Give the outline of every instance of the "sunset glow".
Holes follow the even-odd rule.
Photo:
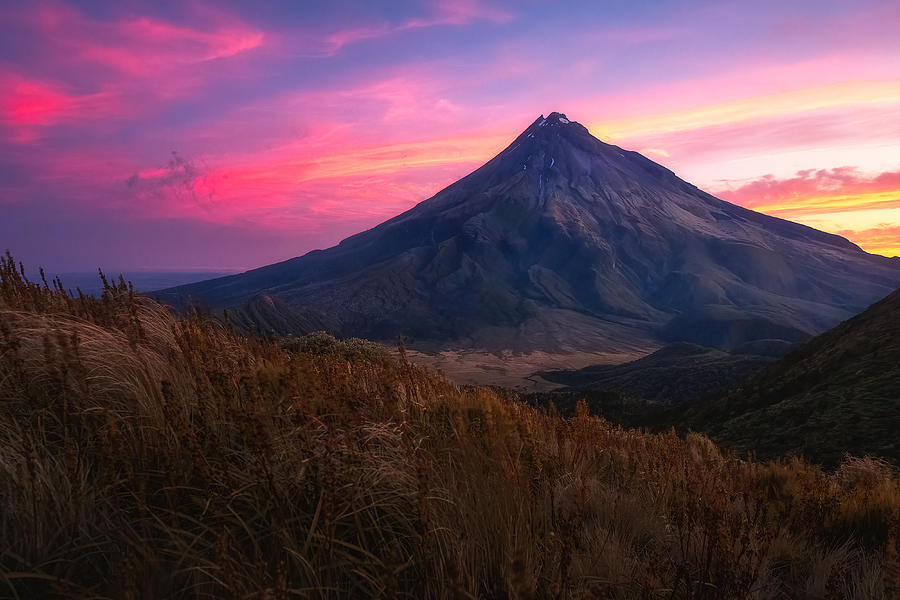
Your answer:
[[[490,159],[541,113],[564,111],[605,141],[645,154],[699,187],[737,204],[843,235],[870,252],[900,256],[900,7],[896,2],[768,2],[740,4],[688,1],[643,8],[627,3],[468,2],[427,2],[336,4],[329,8],[296,5],[292,13],[234,2],[190,2],[137,9],[130,3],[37,2],[0,4],[0,202],[9,218],[0,222],[2,247],[54,269],[133,268],[249,268],[325,247],[407,209]],[[66,231],[65,242],[44,242]]]

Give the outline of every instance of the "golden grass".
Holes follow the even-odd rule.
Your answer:
[[[0,265],[0,596],[24,598],[346,598],[889,598],[899,594],[900,481],[888,466],[874,459],[849,459],[833,474],[797,460],[755,464],[721,451],[704,436],[654,435],[620,428],[589,415],[583,405],[571,420],[530,407],[492,390],[454,386],[440,375],[393,358],[379,346],[359,340],[340,342],[321,333],[288,342],[244,338],[220,323],[196,314],[176,319],[165,308],[132,293],[125,283],[109,285],[100,300],[66,293],[58,285],[30,284],[8,256]]]

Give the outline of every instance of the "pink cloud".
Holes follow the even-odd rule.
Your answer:
[[[859,210],[867,207],[865,200],[875,194],[900,192],[900,179],[900,171],[890,171],[881,173],[875,176],[867,176],[859,172],[857,167],[845,166],[831,169],[812,169],[799,171],[794,178],[778,179],[770,174],[746,183],[734,189],[728,189],[717,191],[719,196],[731,202],[750,208],[764,206],[781,206],[789,210],[792,204],[819,198],[827,199],[824,205],[817,206],[816,210]],[[858,201],[847,205],[829,204],[827,198],[857,197]],[[900,206],[900,193],[893,202],[887,201],[891,206]],[[885,206],[885,201],[882,196],[876,202],[879,207]]]
[[[219,155],[229,164],[253,162],[265,154],[267,160],[289,162],[307,159],[320,159],[343,154],[351,155],[361,148],[389,147],[404,143],[404,152],[413,154],[432,143],[455,139],[451,146],[460,147],[460,139],[471,138],[464,152],[469,156],[479,140],[487,140],[479,156],[488,160],[491,150],[498,150],[496,139],[507,140],[538,114],[529,110],[521,111],[508,105],[483,105],[474,110],[470,107],[466,90],[452,78],[429,65],[390,69],[383,73],[367,74],[352,84],[282,93],[247,103],[180,134],[202,142],[205,147],[214,146],[220,149]],[[472,74],[476,87],[481,73],[477,71]]]
[[[131,110],[116,92],[105,87],[93,93],[81,94],[70,92],[63,86],[55,83],[28,79],[15,74],[0,74],[0,125],[5,125],[10,139],[19,144],[32,143],[40,139],[43,129],[62,123],[89,122],[120,117],[128,114]]]
[[[71,32],[64,42],[78,48],[75,55],[82,60],[106,65],[131,75],[143,76],[149,72],[162,70],[168,71],[178,66],[198,64],[217,59],[228,58],[258,47],[263,43],[264,35],[259,31],[236,29],[223,29],[210,32],[170,25],[144,18],[131,21],[100,26],[95,25],[84,28],[83,35],[104,41],[94,42]],[[54,31],[47,34],[52,35],[59,33]]]
[[[87,94],[79,94],[69,93],[60,85],[38,81],[30,81],[14,75],[0,76],[0,102],[4,122],[15,125],[52,125],[61,121],[107,118],[124,114],[128,111],[113,92],[105,90]]]
[[[349,144],[342,137],[330,138],[327,132],[321,137],[266,153],[215,159],[219,166],[212,168],[204,162],[186,159],[176,154],[165,166],[143,169],[128,179],[119,200],[114,201],[115,210],[128,212],[140,217],[181,216],[219,223],[250,222],[279,229],[295,227],[316,215],[326,224],[328,217],[335,220],[385,218],[412,206],[477,167],[505,142],[506,138],[491,139],[466,137],[371,146]]]
[[[41,4],[31,8],[19,9],[8,17],[41,37],[58,60],[104,65],[133,76],[142,77],[183,66],[234,56],[261,46],[264,40],[264,33],[236,22],[214,23],[210,29],[183,27],[145,17],[139,17],[118,21],[100,21],[91,19],[72,7],[60,4]]]
[[[385,37],[412,30],[441,26],[456,26],[463,25],[476,21],[485,21],[497,23],[509,22],[513,17],[511,13],[498,8],[483,4],[475,0],[457,0],[453,2],[437,2],[432,6],[432,16],[411,18],[395,24],[385,22],[338,30],[327,35],[322,42],[324,54],[329,55],[337,53],[346,46],[358,42]]]
[[[166,165],[142,170],[128,178],[117,194],[109,194],[113,199],[108,209],[137,218],[185,218],[223,225],[243,223],[272,230],[304,232],[319,231],[348,221],[370,226],[407,209],[452,182],[475,165],[449,163],[443,160],[407,168],[388,168],[383,164],[354,174],[343,169],[326,168],[321,171],[315,163],[287,163],[258,161],[252,164],[212,169],[202,162],[174,153]]]
[[[0,64],[0,124],[5,126],[7,136],[17,144],[36,143],[51,127],[90,124],[92,134],[111,129],[116,119],[138,115],[146,121],[169,101],[193,92],[205,93],[208,81],[217,77],[239,75],[234,68],[224,71],[212,66],[213,61],[232,58],[260,46],[264,39],[263,33],[226,17],[211,18],[207,29],[179,26],[141,16],[115,21],[99,21],[65,4],[39,3],[0,11],[0,16],[39,44],[30,60],[13,70]]]
[[[216,61],[232,60],[262,46],[265,40],[265,33],[219,13],[210,13],[202,27],[182,26],[139,15],[112,21],[98,20],[68,5],[53,3],[38,3],[0,11],[0,16],[35,44],[33,54],[15,70],[19,73],[27,73],[27,80],[43,86],[42,91],[35,88],[30,91],[35,114],[39,114],[41,101],[47,108],[42,124],[47,125],[79,118],[79,113],[122,112],[125,105],[129,107],[125,112],[141,114],[146,120],[161,105],[174,99],[207,92],[210,82],[227,77],[238,78],[249,67],[243,63],[233,63],[226,70],[216,66]],[[50,106],[51,94],[56,94],[58,102]]]
[[[9,123],[16,125],[48,125],[57,121],[60,115],[70,110],[75,101],[73,97],[60,92],[57,87],[39,82],[32,82],[20,80],[14,83],[5,83],[3,91],[2,109],[4,120]]]

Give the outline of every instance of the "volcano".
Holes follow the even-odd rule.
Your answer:
[[[321,328],[339,336],[394,341],[401,334],[412,348],[530,352],[617,351],[658,347],[668,341],[684,341],[730,350],[772,341],[794,344],[854,315],[900,286],[900,260],[868,254],[845,238],[745,209],[721,200],[678,178],[673,172],[639,154],[598,140],[583,126],[556,112],[538,118],[493,160],[408,211],[332,247],[248,272],[157,292],[158,298],[178,306],[192,300],[213,309],[228,308],[237,323],[251,330],[291,335]]]

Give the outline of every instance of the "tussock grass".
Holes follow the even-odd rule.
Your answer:
[[[196,312],[178,319],[122,282],[107,285],[101,299],[66,293],[58,282],[34,284],[8,256],[0,265],[0,596],[24,598],[346,598],[888,598],[899,593],[898,534],[900,527],[900,481],[888,465],[873,459],[848,459],[834,474],[797,460],[757,463],[740,460],[699,435],[652,434],[623,429],[589,415],[583,404],[570,420],[526,405],[492,390],[454,386],[440,375],[394,358],[375,344],[359,340],[341,342],[321,333],[290,341],[249,339]]]

